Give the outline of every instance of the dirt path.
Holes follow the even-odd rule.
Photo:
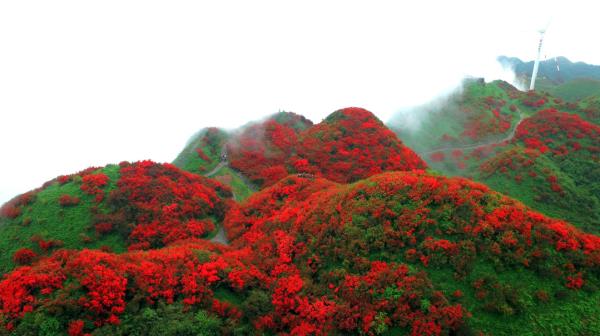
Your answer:
[[[227,165],[227,163],[221,161],[218,165],[209,172],[203,175],[206,177],[210,177],[217,173],[220,169]]]
[[[220,158],[225,154],[226,154],[226,145],[223,145],[221,148],[219,159],[220,160],[217,166],[216,166],[209,172],[203,175],[206,177],[210,177],[217,173],[221,168],[228,165],[228,161],[224,161]]]
[[[221,223],[215,236],[209,241],[214,242],[220,243],[225,245],[229,245],[229,241],[225,232],[223,224]]]
[[[488,142],[471,145],[467,145],[447,147],[438,148],[436,149],[423,152],[416,152],[421,156],[443,151],[456,150],[472,150],[498,144],[512,140],[514,138],[516,131],[518,127],[522,122],[525,119],[522,113],[519,113],[520,119],[511,130],[507,136],[502,139]]]
[[[224,229],[223,223],[220,224],[216,235],[209,241],[220,243],[225,245],[229,245],[229,241],[227,237],[226,233]],[[223,161],[221,158],[228,153],[226,153],[226,147],[224,144],[221,149],[220,160],[219,164],[209,172],[203,175],[206,177],[210,177],[217,173],[220,169],[224,167],[229,165],[229,161]],[[237,199],[235,195],[232,190],[234,200]]]

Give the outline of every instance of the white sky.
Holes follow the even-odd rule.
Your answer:
[[[193,133],[204,126],[235,127],[281,109],[300,113],[317,122],[336,109],[348,106],[360,106],[371,110],[384,120],[403,107],[420,104],[455,87],[465,74],[495,78],[509,78],[495,64],[495,57],[502,54],[530,60],[535,57],[538,31],[553,17],[546,38],[544,55],[563,55],[577,61],[600,64],[598,6],[593,2],[507,1],[416,1],[205,1],[16,1],[0,1],[0,204],[19,193],[29,190],[58,175],[75,172],[89,166],[146,159],[169,163],[176,156]]]

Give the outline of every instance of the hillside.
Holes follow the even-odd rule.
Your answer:
[[[563,334],[592,334],[600,330],[597,302],[598,298],[600,238],[580,232],[564,222],[547,218],[479,184],[458,178],[448,178],[416,171],[383,173],[347,186],[322,179],[289,177],[254,195],[247,202],[229,209],[225,224],[232,242],[230,247],[199,240],[183,240],[162,248],[118,254],[93,250],[61,250],[8,274],[0,284],[0,302],[5,326],[15,334],[68,330],[71,336],[93,331],[95,335],[139,334],[153,329],[153,334],[221,334],[288,333],[296,335],[323,334],[390,334],[436,335],[485,333],[501,335],[521,333],[546,334],[551,331]]]
[[[565,83],[559,85],[548,87],[547,91],[554,96],[559,97],[567,101],[577,101],[588,98],[593,97],[600,97],[600,80],[596,79],[588,79],[583,78],[579,79],[574,79]]]
[[[419,127],[403,127],[403,115],[389,122],[400,138],[408,145],[414,148],[427,162],[429,166],[447,175],[465,176],[487,184],[497,190],[507,194],[548,215],[570,220],[578,226],[597,232],[599,227],[600,195],[596,182],[600,176],[598,169],[598,127],[600,111],[597,99],[590,98],[578,103],[568,103],[547,93],[531,92],[520,92],[504,82],[486,83],[472,80],[465,83],[463,90],[446,100],[412,112],[424,116]],[[508,127],[489,118],[497,116],[512,124]],[[546,179],[557,179],[557,183],[549,183]]]
[[[123,252],[128,249],[144,249],[160,247],[186,237],[205,237],[214,232],[218,220],[223,217],[225,198],[230,196],[229,190],[218,182],[182,171],[171,165],[144,161],[130,164],[126,162],[101,168],[91,168],[76,174],[61,176],[48,182],[40,188],[17,197],[0,208],[0,236],[7,238],[0,240],[0,274],[9,271],[17,264],[27,264],[39,256],[46,255],[59,248],[76,249],[101,249],[105,251]],[[29,255],[28,260],[19,260],[18,255]]]
[[[580,116],[549,109],[540,111],[520,124],[510,146],[505,147],[495,156],[483,163],[474,177],[499,191],[509,194],[518,194],[520,199],[527,204],[549,215],[567,219],[593,232],[600,232],[600,151],[600,127],[582,120]]]
[[[194,137],[174,162],[181,166],[143,161],[89,169],[53,179],[40,188],[16,198],[1,208],[0,235],[9,239],[0,240],[0,335],[416,335],[505,335],[528,334],[592,335],[600,333],[600,240],[596,226],[550,218],[485,185],[460,177],[447,177],[427,168],[427,164],[371,113],[358,107],[338,110],[316,125],[299,115],[282,112],[229,133],[208,127]],[[466,124],[496,121],[486,132],[462,133],[480,128],[455,125],[465,139],[431,139],[461,146],[498,137],[504,143],[472,160],[469,172],[485,174],[491,184],[532,195],[530,188],[549,188],[554,194],[549,199],[532,199],[545,212],[556,210],[558,215],[570,216],[568,205],[598,192],[596,175],[598,142],[598,127],[576,114],[556,111],[549,106],[567,106],[544,95],[522,94],[501,82],[489,84],[474,81],[468,102],[467,116],[483,108],[486,117],[465,118]],[[501,179],[517,180],[508,168],[539,174],[539,180],[522,179],[516,187]],[[594,209],[580,205],[578,219],[594,224]],[[451,151],[453,160],[463,163],[468,154]],[[564,174],[553,176],[542,175],[556,170]]]
[[[229,137],[228,133],[221,129],[212,127],[203,129],[193,136],[182,151],[173,162],[174,165],[189,172],[197,174],[204,174],[209,172],[217,166],[221,160],[222,149]]]

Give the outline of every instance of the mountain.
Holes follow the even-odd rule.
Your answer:
[[[547,79],[553,82],[567,82],[571,80],[583,78],[600,80],[600,65],[594,65],[581,62],[572,62],[565,57],[558,57],[540,61],[538,73],[539,78]],[[498,62],[513,69],[518,76],[531,76],[535,61],[525,62],[515,57],[499,56]]]
[[[338,110],[316,125],[298,114],[279,113],[231,132],[208,127],[195,135],[174,162],[180,166],[143,161],[89,169],[57,178],[5,204],[0,212],[0,244],[0,335],[7,335],[389,335],[499,335],[532,334],[592,335],[600,333],[600,238],[589,228],[545,215],[478,182],[461,177],[446,177],[435,171],[369,111],[358,107]],[[488,84],[473,81],[474,91],[485,98],[469,97],[470,109],[450,112],[472,114],[481,106],[487,116],[462,119],[479,125],[496,120],[486,133],[461,131],[457,122],[456,140],[430,138],[452,144],[498,137],[504,144],[468,168],[479,169],[498,157],[502,165],[508,157],[530,170],[528,160],[583,176],[566,184],[559,175],[547,182],[566,191],[562,198],[570,197],[569,192],[584,190],[580,183],[594,182],[594,175],[573,162],[595,160],[596,125],[582,118],[589,113],[574,105],[572,113],[549,109],[565,103],[537,93],[521,94],[503,82]],[[510,139],[501,138],[512,128],[516,129]],[[490,92],[502,95],[487,100]]]
[[[389,123],[405,144],[414,149],[426,160],[429,166],[447,175],[465,176],[487,184],[495,189],[513,197],[550,216],[566,219],[583,228],[597,233],[600,228],[600,194],[597,183],[600,176],[598,168],[598,134],[600,119],[598,99],[590,98],[578,103],[569,103],[542,92],[522,92],[502,81],[486,83],[481,80],[468,80],[462,90],[445,99],[398,116]],[[417,127],[408,123],[406,118],[415,115],[421,116],[421,124]]]
[[[563,57],[557,57],[557,58],[541,61],[536,82],[536,89],[547,92],[555,96],[565,100],[574,102],[589,97],[600,96],[600,65],[593,65],[581,62],[574,63]],[[504,66],[514,70],[519,80],[529,84],[535,61],[525,62],[513,57],[499,56],[498,61]]]

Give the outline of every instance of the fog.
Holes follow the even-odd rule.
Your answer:
[[[270,1],[168,2],[146,1],[24,1],[0,2],[0,199],[1,203],[58,175],[76,172],[90,166],[144,159],[171,162],[193,134],[205,125],[233,128],[280,110],[297,112],[316,122],[335,110],[347,106],[365,107],[385,121],[396,112],[454,92],[466,75],[511,81],[511,72],[494,62],[498,55],[515,56],[529,61],[535,57],[538,36],[536,31],[552,18],[544,51],[547,56],[562,55],[574,60],[600,64],[599,46],[595,42],[600,23],[594,17],[593,3],[568,1],[568,7],[552,2],[487,1],[421,2],[417,5],[391,1],[373,3],[346,1]]]

